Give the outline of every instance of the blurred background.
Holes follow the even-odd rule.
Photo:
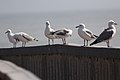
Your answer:
[[[21,32],[25,32],[34,37],[40,40],[38,41],[40,42],[31,42],[26,45],[29,46],[34,46],[47,45],[47,39],[44,35],[44,31],[46,26],[45,23],[46,21],[50,21],[51,25],[51,27],[55,29],[64,28],[64,27],[69,28],[73,30],[73,34],[72,37],[68,38],[68,43],[71,44],[77,44],[81,46],[83,45],[83,39],[80,38],[77,33],[77,29],[75,27],[81,23],[83,23],[87,26],[85,27],[91,30],[91,31],[97,35],[99,35],[104,29],[108,27],[107,25],[108,21],[112,19],[113,20],[118,23],[117,27],[117,32],[114,38],[110,41],[113,48],[114,47],[119,47],[120,45],[119,43],[120,39],[120,4],[119,6],[120,0],[0,0],[0,48],[8,48],[12,47],[12,45],[8,40],[7,36],[5,33],[6,29],[10,29],[14,32],[13,33]],[[55,44],[60,44],[63,42],[60,40],[55,40]],[[96,45],[94,46],[106,46],[106,43],[101,43]],[[20,42],[17,46],[19,47],[21,46]],[[92,41],[88,42],[91,43]]]

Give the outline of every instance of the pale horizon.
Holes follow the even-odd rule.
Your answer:
[[[99,0],[99,1],[94,0],[88,1],[90,0],[0,0],[0,14],[9,13],[34,13],[39,12],[37,13],[42,12],[61,12],[76,11],[99,11],[114,10],[119,10],[120,8],[120,4],[119,6],[120,0]]]

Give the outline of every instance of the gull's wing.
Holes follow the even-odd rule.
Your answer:
[[[96,38],[97,36],[93,34],[90,30],[86,29],[85,32],[85,33],[91,37],[92,38]]]
[[[67,35],[65,34],[69,33],[69,31],[64,29],[60,29],[62,30],[58,30],[53,34],[60,35]]]
[[[25,33],[22,34],[22,35],[26,40],[31,41],[34,39],[33,37]]]
[[[101,42],[107,40],[111,38],[113,34],[113,30],[107,29],[105,29],[100,35],[97,39],[97,41]]]
[[[34,39],[33,37],[23,32],[18,32],[20,33],[16,33],[14,36],[15,38],[21,40],[21,38],[23,38],[27,40],[28,41],[30,41]]]

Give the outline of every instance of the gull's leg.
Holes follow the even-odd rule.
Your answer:
[[[64,37],[63,39],[63,43],[65,46],[66,43],[66,39]]]
[[[52,44],[54,44],[54,39],[52,39]]]
[[[86,46],[88,46],[88,40],[86,40],[87,42]]]
[[[62,37],[62,41],[64,45],[64,39]]]
[[[24,44],[24,43],[23,41],[22,44],[22,48]]]
[[[50,45],[50,39],[48,39],[48,45]]]
[[[63,45],[64,44],[66,44],[65,39],[66,38],[62,38]]]
[[[22,43],[22,48],[23,46],[23,41]]]
[[[85,39],[84,41],[84,45],[82,46],[85,46]]]
[[[16,48],[16,46],[17,42],[14,43],[14,48]]]
[[[64,38],[64,44],[67,44],[66,38]]]
[[[107,43],[107,47],[110,47],[109,41],[105,42]]]
[[[22,47],[24,47],[25,43],[26,42],[22,42]]]
[[[16,41],[17,42],[13,43],[13,48],[16,48],[16,46],[19,41],[19,39],[15,39]]]
[[[24,44],[24,48],[26,45],[26,41]]]

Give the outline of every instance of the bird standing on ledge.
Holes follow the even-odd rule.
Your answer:
[[[86,26],[82,23],[79,25],[75,27],[78,28],[78,35],[83,39],[84,39],[84,45],[82,46],[88,46],[88,41],[92,40],[97,38],[97,36],[90,31],[90,30],[84,27]],[[85,43],[86,41],[87,43],[86,45]]]
[[[108,23],[108,27],[109,28],[105,29],[104,30],[94,42],[90,44],[90,46],[104,41],[107,43],[107,47],[110,47],[110,41],[109,43],[110,39],[112,39],[116,33],[116,30],[115,25],[117,25],[117,23],[112,20],[111,19]]]
[[[9,29],[4,33],[7,33],[8,38],[11,43],[13,43],[13,48],[15,48],[17,43],[20,41],[14,37],[15,34],[11,32],[13,31]]]

